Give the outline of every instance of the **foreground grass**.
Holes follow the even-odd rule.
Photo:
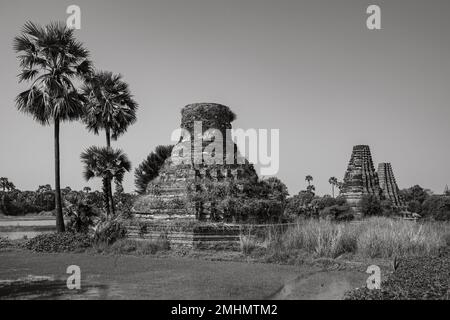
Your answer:
[[[315,257],[336,258],[345,254],[357,255],[366,258],[377,258],[390,259],[394,257],[417,256],[436,254],[443,248],[450,244],[450,224],[433,222],[417,222],[376,217],[357,222],[336,223],[324,220],[300,220],[293,226],[282,232],[275,229],[268,229],[263,240],[247,236],[241,237],[241,249],[245,254],[259,246],[265,248],[265,254],[270,262],[281,262],[294,256],[300,251],[305,252]]]

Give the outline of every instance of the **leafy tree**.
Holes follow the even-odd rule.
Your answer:
[[[69,207],[67,211],[67,216],[69,217],[69,221],[67,223],[67,230],[72,232],[81,233],[88,233],[90,227],[93,227],[95,223],[94,219],[97,215],[92,206],[91,206],[81,201]]]
[[[10,182],[8,178],[4,177],[1,177],[0,180],[0,188],[4,191],[2,192],[9,191],[7,192],[15,190],[15,185],[11,182]]]
[[[160,168],[161,168],[167,158],[171,156],[171,153],[174,146],[172,145],[161,145],[156,147],[155,151],[151,152],[147,157],[135,170],[134,177],[135,175],[135,184],[138,194],[144,194],[146,191],[148,183],[149,183],[158,176]]]
[[[16,103],[18,110],[30,115],[41,125],[49,125],[53,122],[54,130],[55,184],[56,218],[57,232],[65,231],[62,209],[62,203],[60,185],[60,147],[59,136],[60,122],[78,120],[84,112],[83,103],[84,99],[75,86],[73,80],[77,77],[82,78],[90,71],[89,52],[74,38],[74,30],[67,27],[65,23],[52,23],[43,27],[28,21],[24,26],[21,35],[14,38],[14,50],[19,54],[18,58],[20,63],[21,72],[19,76],[19,82],[26,81],[32,81],[31,88],[19,94],[16,99]]]
[[[127,155],[119,149],[113,149],[109,147],[101,147],[91,146],[86,151],[81,154],[81,159],[84,166],[84,176],[87,181],[95,177],[102,179],[104,193],[105,195],[105,207],[108,217],[110,213],[115,214],[114,200],[108,184],[113,180],[118,183],[122,183],[125,173],[130,171],[131,167],[131,163],[128,159]]]
[[[410,212],[420,214],[422,211],[422,205],[419,201],[415,200],[410,200],[407,204],[407,210]]]
[[[52,191],[51,185],[49,184],[45,184],[47,185],[40,185],[36,191],[37,193],[41,193],[50,192]]]
[[[313,182],[313,177],[311,175],[307,175],[305,178],[305,181],[307,181],[308,185],[309,186],[311,182],[312,180]]]
[[[315,193],[315,186],[313,185],[308,185],[306,189],[307,189],[307,192],[311,193],[314,197]]]
[[[287,202],[285,212],[286,216],[295,217],[301,215],[313,215],[313,210],[311,204],[315,198],[314,194],[308,191],[302,190],[298,194],[291,197],[287,199]]]
[[[383,211],[380,200],[375,196],[373,195],[364,195],[360,201],[361,210],[364,216],[373,216],[380,215],[384,212]]]
[[[267,186],[268,190],[268,197],[272,199],[278,200],[283,202],[286,201],[287,196],[289,195],[287,187],[279,178],[274,177],[270,177],[264,180],[260,180]]]
[[[450,196],[432,195],[426,199],[422,205],[422,209],[421,214],[423,218],[429,218],[440,221],[450,221]]]
[[[330,185],[331,183],[332,190],[332,194],[333,198],[335,197],[334,194],[334,189],[336,185],[337,187],[338,181],[336,177],[330,177],[329,180]]]
[[[187,207],[194,207],[197,219],[203,219],[209,214],[209,219],[215,221],[238,222],[259,222],[278,221],[282,216],[286,202],[282,199],[286,196],[285,186],[282,182],[275,178],[273,179],[261,180],[256,182],[243,180],[235,181],[206,181],[200,184],[193,184],[188,187],[188,192]]]
[[[417,201],[421,204],[431,195],[431,191],[427,189],[425,189],[418,185],[414,185],[416,186],[410,187],[411,188],[401,190],[400,194],[404,199],[407,202],[413,201]]]

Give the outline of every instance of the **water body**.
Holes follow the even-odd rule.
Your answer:
[[[45,254],[22,251],[20,252],[0,252],[1,266],[0,273],[0,299],[202,299],[341,299],[345,291],[363,285],[367,276],[364,272],[336,271],[324,272],[314,267],[304,266],[287,266],[283,265],[217,261],[182,258],[157,258],[153,256],[109,256],[90,254],[74,254],[70,253],[52,254]],[[81,271],[81,290],[69,290],[66,285],[67,276],[65,272],[68,265],[78,265]]]
[[[56,229],[56,222],[54,218],[40,217],[20,217],[8,218],[10,217],[0,219],[0,237],[4,237],[13,240],[17,240],[25,238],[29,239],[45,233],[53,233]]]

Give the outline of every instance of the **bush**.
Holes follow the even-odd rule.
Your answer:
[[[81,233],[89,233],[90,228],[94,226],[94,219],[98,214],[95,212],[93,207],[83,202],[80,202],[76,204],[69,207],[66,211],[66,213],[69,218],[69,220],[66,225],[67,231]]]
[[[250,254],[257,246],[255,239],[249,234],[250,235],[242,235],[241,233],[240,238],[240,251],[246,255]]]
[[[422,205],[422,211],[421,213],[422,217],[428,218],[440,221],[450,221],[450,196],[433,195],[428,198]]]
[[[364,216],[375,216],[382,215],[383,211],[380,200],[376,196],[372,195],[364,195],[360,201],[361,211]]]
[[[409,258],[400,258],[398,267],[393,274],[389,275],[387,279],[381,283],[381,288],[377,290],[370,290],[366,288],[359,288],[346,293],[345,299],[354,300],[429,300],[433,299],[442,300],[448,300],[448,293],[450,274],[450,250],[448,249],[438,255]]]
[[[38,252],[63,252],[78,251],[82,251],[91,246],[92,242],[90,238],[86,235],[77,233],[66,232],[64,233],[59,233],[45,234],[39,235],[29,240],[22,245],[26,248]]]
[[[118,240],[125,238],[127,231],[123,223],[116,219],[114,220],[108,220],[100,222],[96,227],[96,230],[94,236],[94,240],[97,242],[104,243],[108,245],[112,244]]]

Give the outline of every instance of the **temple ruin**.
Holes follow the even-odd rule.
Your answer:
[[[383,198],[391,201],[394,206],[400,207],[404,205],[399,195],[399,189],[397,185],[395,177],[390,163],[380,163],[378,167],[378,171],[377,171],[380,184],[380,187],[382,191]]]
[[[369,145],[355,145],[353,149],[346,173],[345,173],[343,185],[341,189],[340,195],[346,199],[352,209],[357,213],[359,212],[358,204],[364,195],[373,195],[379,198],[381,197],[381,190],[377,173],[374,167],[370,150]]]
[[[196,209],[185,205],[189,186],[201,184],[206,180],[215,181],[250,179],[257,179],[257,174],[252,165],[245,161],[241,164],[238,160],[240,156],[236,145],[226,130],[232,128],[231,123],[236,117],[227,106],[213,103],[197,103],[188,105],[182,109],[181,127],[189,137],[181,136],[179,141],[173,149],[172,154],[164,163],[157,178],[149,183],[146,194],[139,197],[134,206],[135,217],[149,219],[164,219],[185,218],[207,220],[208,216],[196,217]],[[209,163],[204,160],[213,158],[220,159],[219,163]],[[222,148],[211,149],[212,142],[220,144]],[[201,131],[195,131],[195,125],[201,123]],[[184,153],[187,149],[191,151],[188,159]],[[214,135],[214,130],[218,130],[219,135]],[[201,141],[200,146],[197,141]],[[227,154],[229,150],[233,151]]]
[[[181,126],[182,132],[178,143],[174,146],[171,156],[166,159],[156,178],[149,183],[145,194],[138,197],[133,206],[134,221],[139,221],[138,225],[134,224],[128,227],[128,236],[133,239],[158,239],[162,236],[167,237],[171,244],[177,246],[200,248],[206,246],[236,246],[239,242],[240,226],[211,223],[214,219],[210,216],[211,206],[201,204],[201,210],[188,199],[191,188],[198,188],[209,182],[226,182],[257,181],[258,177],[253,166],[239,154],[237,147],[227,129],[231,129],[231,123],[235,118],[234,113],[226,106],[213,103],[197,103],[185,106],[181,112]],[[201,131],[197,129],[201,121]],[[214,159],[212,164],[209,160]]]

